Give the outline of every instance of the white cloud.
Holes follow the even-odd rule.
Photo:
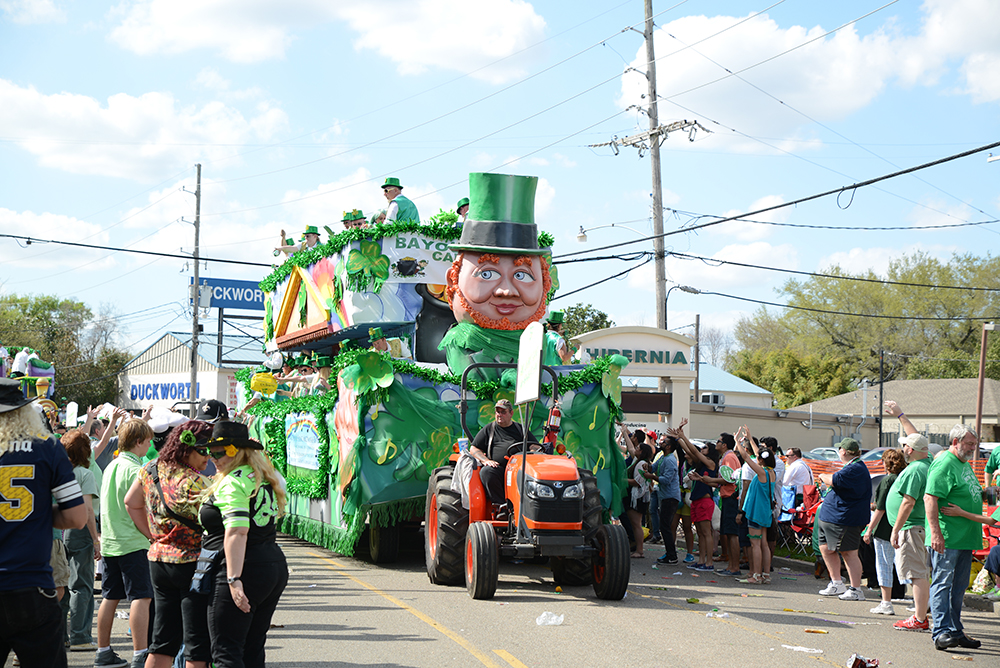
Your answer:
[[[242,144],[253,138],[267,140],[287,124],[286,112],[260,102],[249,119],[238,110],[215,100],[201,107],[181,106],[170,93],[152,92],[137,96],[118,94],[109,97],[106,105],[91,97],[70,93],[47,94],[0,79],[0,125],[9,136],[22,137],[16,144],[38,157],[42,165],[75,173],[104,175],[148,181],[193,162],[230,156],[233,144]]]
[[[242,90],[231,90],[231,82],[220,75],[218,71],[210,67],[206,67],[201,70],[197,76],[194,83],[198,87],[209,91],[226,100],[243,100],[261,97],[263,93],[259,87],[253,87]]]
[[[38,281],[37,271],[44,270],[47,274],[66,269],[68,265],[77,266],[89,263],[79,269],[83,272],[108,269],[116,263],[108,252],[79,248],[68,251],[66,246],[47,245],[36,243],[26,246],[23,241],[16,244],[9,241],[0,246],[0,290],[25,291],[16,286]],[[15,211],[0,207],[0,233],[28,236],[37,239],[54,239],[100,245],[108,245],[109,234],[101,231],[100,226],[69,216],[47,212]]]
[[[0,9],[15,23],[24,25],[50,23],[64,23],[67,18],[65,12],[54,4],[53,0],[0,0]]]
[[[965,250],[957,246],[911,244],[901,248],[860,248],[856,247],[845,251],[835,252],[821,258],[817,264],[817,272],[822,273],[835,266],[854,275],[861,274],[870,270],[880,277],[886,277],[889,263],[905,255],[910,255],[920,251],[947,263],[954,253]]]
[[[495,61],[506,58],[543,38],[546,23],[529,3],[522,0],[416,0],[369,0],[365,2],[345,3],[335,11],[361,36],[354,42],[357,49],[372,49],[396,63],[401,74],[419,74],[432,67],[470,73],[474,77],[497,85],[521,76],[528,61],[525,57],[513,58],[491,65]]]
[[[430,68],[471,72],[471,76],[494,83],[504,83],[522,75],[528,58],[510,56],[544,38],[545,22],[529,3],[519,0],[416,0],[374,0],[336,3],[323,0],[286,0],[281,3],[253,0],[126,0],[115,13],[123,16],[109,37],[121,47],[143,56],[158,53],[176,54],[202,48],[213,50],[232,62],[252,63],[284,57],[297,33],[327,22],[344,21],[360,36],[354,41],[357,50],[371,49],[396,63],[401,74],[419,74]]]
[[[343,212],[358,208],[369,218],[377,211],[386,208],[388,204],[381,188],[381,179],[375,179],[367,168],[361,167],[343,178],[333,182],[321,184],[309,191],[287,191],[283,199],[288,216],[294,223],[286,231],[292,232],[309,225],[328,226],[336,232],[342,229],[341,220]],[[444,199],[432,184],[411,183],[404,177],[400,177],[404,188],[404,194],[415,203],[422,220],[427,220],[441,209],[452,210],[455,203]]]
[[[744,133],[754,136],[789,136],[789,130],[809,122],[733,76],[689,93],[684,92],[726,76],[726,72],[707,57],[734,72],[765,60],[823,34],[824,28],[782,27],[766,16],[759,16],[700,44],[694,44],[737,23],[741,19],[724,16],[690,16],[668,23],[656,32],[658,90],[667,98],[660,106],[660,118],[667,122],[675,112],[668,99],[675,94],[677,102],[708,118],[718,119]],[[853,28],[848,28],[740,75],[792,106],[822,121],[838,120],[867,105],[882,89],[898,63],[887,36],[880,31],[861,38]],[[646,93],[646,78],[633,72],[623,75],[620,105],[645,104],[639,96]],[[760,150],[760,144],[736,137],[729,139],[714,134],[712,142],[729,141],[739,150]],[[640,47],[631,65],[642,72],[646,69],[645,47]],[[678,112],[690,119],[691,111]],[[740,105],[733,105],[733,99],[740,99]]]
[[[718,224],[707,229],[710,234],[727,238],[734,238],[740,241],[757,241],[771,237],[775,230],[774,226],[739,220],[736,220]],[[789,215],[789,208],[783,208],[752,216],[752,220],[768,222],[785,222]],[[755,211],[784,203],[784,198],[779,195],[769,195],[758,199],[751,203],[746,211]],[[723,213],[722,217],[729,217],[741,215],[744,211],[734,209]]]
[[[661,120],[666,122],[678,116],[717,120],[752,137],[784,137],[784,141],[768,141],[779,149],[799,152],[821,146],[817,133],[824,132],[793,108],[821,122],[838,121],[868,106],[894,80],[903,85],[935,85],[956,66],[955,74],[962,83],[947,92],[968,94],[976,102],[1000,100],[1000,44],[994,27],[1000,22],[1000,4],[992,0],[924,0],[920,29],[907,35],[891,15],[881,25],[862,35],[854,25],[817,40],[833,26],[783,26],[763,14],[722,33],[742,19],[729,16],[688,16],[666,24],[656,31],[657,72]],[[623,74],[619,104],[645,106],[646,78],[635,71]],[[732,150],[752,152],[771,151],[766,145],[731,133],[716,133],[710,140],[716,149],[724,141]],[[646,68],[645,47],[640,45],[631,66],[643,72]],[[720,65],[740,75],[729,78]],[[673,98],[686,110],[670,105]]]

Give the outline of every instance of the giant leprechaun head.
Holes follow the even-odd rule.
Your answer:
[[[460,252],[447,274],[446,296],[457,321],[473,323],[486,329],[503,330],[521,330],[544,317],[551,283],[548,264],[545,255],[549,251],[538,247],[536,226],[534,222],[534,200],[538,177],[532,177],[487,173],[470,173],[469,180],[471,202],[468,221],[464,224],[460,241],[449,248]]]

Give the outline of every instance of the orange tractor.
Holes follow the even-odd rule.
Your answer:
[[[429,578],[434,584],[457,585],[464,581],[472,598],[491,599],[497,590],[499,557],[525,559],[540,563],[548,558],[556,583],[571,585],[592,584],[598,598],[617,601],[625,596],[630,574],[629,542],[622,526],[602,523],[603,512],[596,479],[590,471],[578,468],[571,454],[552,452],[558,427],[557,376],[551,368],[543,367],[553,378],[553,408],[542,453],[528,453],[528,443],[516,444],[509,448],[504,483],[506,503],[491,504],[478,474],[478,462],[469,456],[473,467],[468,490],[468,509],[463,508],[460,492],[452,489],[457,456],[453,455],[451,465],[435,469],[429,481],[425,517],[425,559]],[[473,436],[466,425],[466,380],[470,371],[478,367],[515,368],[505,364],[473,364],[463,373],[459,406],[463,430],[470,440]]]

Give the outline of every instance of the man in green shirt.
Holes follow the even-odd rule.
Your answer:
[[[1000,445],[993,448],[985,466],[985,485],[990,486],[997,485],[1000,480],[1000,475],[998,475],[998,469],[1000,469]]]
[[[957,425],[950,431],[950,449],[939,454],[929,468],[924,498],[928,530],[925,543],[931,547],[931,569],[930,606],[935,647],[940,651],[955,647],[978,649],[982,643],[965,635],[960,615],[971,571],[972,551],[982,548],[982,524],[993,524],[996,520],[982,515],[982,488],[969,462],[976,451],[979,441],[975,431],[965,425]]]
[[[127,598],[130,602],[130,625],[134,652],[132,666],[144,666],[148,644],[149,607],[152,596],[152,587],[147,556],[150,543],[135,525],[125,504],[125,495],[137,478],[141,467],[141,459],[149,449],[153,431],[146,421],[134,418],[125,421],[118,431],[120,453],[105,470],[101,488],[101,553],[106,567],[102,580],[102,600],[97,616],[98,648],[94,667],[109,666],[123,668],[129,664],[110,648],[111,633],[116,610],[120,600]]]

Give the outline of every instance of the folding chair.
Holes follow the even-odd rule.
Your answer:
[[[817,511],[821,502],[817,485],[803,485],[803,503],[794,509],[794,515],[789,526],[795,534],[797,546],[797,550],[807,557],[814,554],[813,545],[813,527]]]
[[[795,486],[783,486],[780,488],[781,500],[780,514],[777,519],[778,539],[778,546],[787,549],[793,554],[797,551],[798,543],[795,532],[792,528],[792,521],[795,516],[795,496],[796,498]]]

